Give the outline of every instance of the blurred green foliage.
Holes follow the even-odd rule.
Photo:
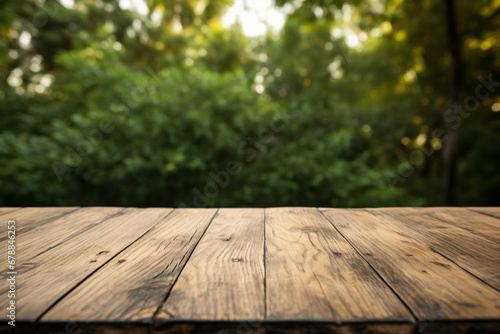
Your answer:
[[[444,128],[443,114],[449,106],[450,64],[443,4],[439,0],[409,1],[395,0],[349,1],[333,0],[275,1],[289,13],[281,33],[255,38],[245,37],[239,24],[224,29],[220,18],[233,2],[225,0],[147,0],[148,16],[120,8],[119,0],[75,0],[73,7],[65,7],[55,0],[5,0],[0,5],[0,206],[66,205],[169,206],[280,206],[289,205],[345,207],[441,205],[440,152],[444,138],[434,130]],[[500,205],[500,87],[490,92],[467,117],[461,120],[458,171],[459,200],[461,205]],[[468,1],[456,1],[459,31],[464,46],[465,96],[474,95],[481,76],[500,82],[500,0]]]

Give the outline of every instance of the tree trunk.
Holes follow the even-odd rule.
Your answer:
[[[445,0],[447,25],[447,36],[452,62],[450,101],[448,115],[449,118],[454,117],[461,117],[458,113],[458,109],[453,106],[460,106],[463,86],[463,69],[461,55],[461,44],[460,37],[457,32],[457,27],[455,7],[455,0]],[[445,205],[452,206],[457,205],[456,172],[457,162],[458,130],[458,123],[454,122],[445,122],[446,140],[443,145],[442,156],[443,164],[442,169],[444,196],[444,201]]]

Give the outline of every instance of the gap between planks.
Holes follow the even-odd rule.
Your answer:
[[[410,307],[404,300],[401,296],[387,281],[374,267],[356,247],[352,243],[335,225],[325,214],[318,206],[317,210],[318,209],[321,213],[331,224],[335,229],[351,246],[356,252],[370,267],[377,275],[387,286],[401,302],[405,306],[412,317],[411,323],[416,323],[418,318],[414,313]]]
[[[34,321],[38,322],[58,304],[75,290],[94,274],[104,267],[114,259],[139,240],[149,233],[154,227],[154,226],[148,230],[136,239],[134,240],[128,245],[104,262],[98,267],[90,273],[79,282],[72,288],[69,290],[51,305]],[[110,218],[111,218],[119,214],[119,212],[103,220],[103,222]],[[172,209],[165,217],[165,220],[173,211]]]
[[[76,317],[83,321],[92,322],[126,321],[131,322],[151,323],[154,315],[173,285],[176,278],[188,260],[191,253],[217,211],[213,209],[175,209],[166,217],[154,225],[144,236],[133,243],[126,249],[121,252],[119,258],[115,257],[109,261],[59,303],[43,317],[41,321],[68,321]]]
[[[31,259],[24,269],[18,268],[17,289],[24,292],[18,296],[19,307],[16,312],[19,320],[32,322],[39,318],[52,304],[90,273],[111,257],[122,250],[126,246],[153,226],[173,209],[133,209],[126,214],[108,219],[107,224],[101,224],[83,234],[79,234],[67,242],[36,257]],[[5,300],[1,299],[0,304],[4,304]],[[58,233],[64,233],[64,230],[59,230]],[[50,283],[50,289],[46,288]],[[0,277],[4,278],[3,272]]]

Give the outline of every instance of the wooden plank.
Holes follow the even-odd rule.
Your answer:
[[[11,212],[16,211],[22,209],[19,207],[0,207],[0,216],[4,215]]]
[[[454,207],[430,207],[428,208],[407,208],[404,212],[420,218],[419,220],[431,218],[434,218],[446,223],[456,226],[465,230],[472,234],[477,235],[496,243],[500,244],[500,219],[495,218],[487,215],[462,208]],[[399,208],[398,211],[402,211]]]
[[[57,247],[62,244],[96,226],[112,216],[118,214],[124,208],[108,207],[90,207],[79,209],[63,216],[29,230],[19,233],[16,239],[18,251],[16,255],[16,266],[22,270],[23,267],[30,259]],[[0,263],[0,272],[7,271],[8,263]]]
[[[365,211],[350,211],[335,209],[327,209],[322,212],[333,224],[366,259],[410,308],[420,321],[439,320],[500,319],[500,293],[466,272],[447,259],[432,251],[415,232],[404,224],[389,223]]]
[[[29,208],[25,208],[0,216],[0,222],[5,222],[5,227],[0,228],[0,241],[6,240],[7,236],[7,231],[6,224],[7,220],[16,220],[16,234],[20,234],[22,232],[26,232],[51,221],[59,218],[78,209],[78,207],[49,207],[43,208],[31,207]]]
[[[500,219],[500,207],[468,207],[467,209],[487,215]]]
[[[166,297],[179,273],[216,212],[216,209],[176,209],[173,213],[159,222],[142,238],[129,247],[99,270],[59,302],[43,317],[41,321],[58,322],[64,322],[77,319],[81,322],[151,322],[153,315]]]
[[[333,227],[329,221],[315,208],[274,208],[266,210],[266,251],[267,317],[270,320],[316,321],[320,320],[338,323],[369,321],[408,322],[413,320],[411,314],[398,298],[370,267],[367,263]]]
[[[183,270],[167,299],[156,318],[159,323],[182,319],[197,320],[224,321],[257,320],[263,320],[265,315],[264,258],[264,209],[220,209]]]
[[[140,237],[172,211],[172,209],[133,209],[123,215],[112,218],[85,233],[73,238],[67,242],[32,259],[18,270],[16,289],[20,292],[16,296],[16,319],[20,321],[33,321],[40,317],[44,312],[85,278]],[[6,282],[7,275],[0,272],[0,281]],[[0,307],[6,307],[7,300],[1,298]],[[6,295],[8,289],[2,289],[0,294]]]
[[[395,226],[399,226],[407,231],[424,243],[431,249],[446,257],[468,271],[497,289],[500,290],[500,243],[497,241],[499,229],[492,226],[487,227],[485,223],[477,225],[475,235],[469,231],[457,226],[453,223],[437,218],[425,214],[426,210],[406,208],[392,208],[390,209],[370,209],[369,211],[383,220],[390,223]],[[490,239],[485,236],[480,236],[478,231],[483,228],[491,234]],[[462,221],[463,224],[467,224],[467,222]],[[472,225],[468,228],[474,229]],[[453,219],[449,215],[448,219]]]

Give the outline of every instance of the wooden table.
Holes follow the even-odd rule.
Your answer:
[[[7,253],[9,220],[15,220],[16,232],[15,274],[8,274],[7,254],[2,260],[0,306],[3,311],[0,331],[9,333],[13,328],[7,324],[9,277],[15,277],[16,331],[24,333],[117,333],[121,332],[160,333],[429,333],[500,332],[500,208],[394,208],[372,209],[288,208],[252,209],[196,209],[89,207],[31,208],[0,208],[2,249]]]

